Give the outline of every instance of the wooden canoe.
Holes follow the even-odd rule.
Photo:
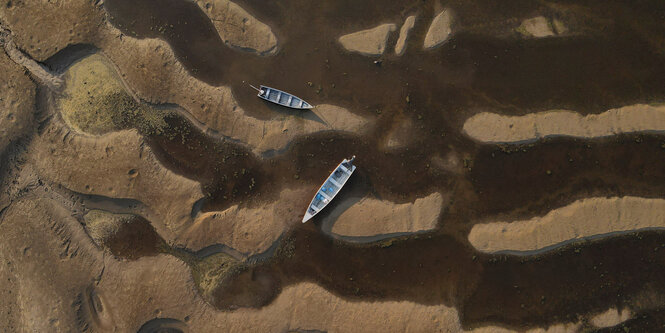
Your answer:
[[[331,202],[345,184],[357,167],[352,164],[355,158],[355,155],[350,159],[344,159],[329,176],[324,183],[318,190],[311,202],[303,218],[302,223],[306,222],[317,214],[326,206]]]
[[[293,95],[274,88],[269,87],[261,85],[258,91],[258,97],[276,104],[291,108],[298,109],[311,109],[314,107],[302,99],[298,97]]]

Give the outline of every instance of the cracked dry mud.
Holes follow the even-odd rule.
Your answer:
[[[4,1],[0,5],[0,251],[0,332],[35,332],[656,332],[665,329],[665,201],[665,121],[663,115],[665,63],[665,5],[658,1],[517,1],[497,3],[486,1],[286,1],[272,2],[209,0]],[[358,169],[333,202],[309,223],[300,222],[312,194],[341,159],[355,155]],[[256,98],[248,83],[273,86],[296,94],[316,106],[311,112],[285,109]]]

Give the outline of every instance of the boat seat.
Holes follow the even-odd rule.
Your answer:
[[[337,181],[332,178],[331,178],[329,179],[332,184],[336,185],[336,186],[341,188],[343,186],[337,182]]]

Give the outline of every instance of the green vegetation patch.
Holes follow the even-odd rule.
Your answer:
[[[246,267],[247,265],[224,253],[215,253],[202,258],[194,254],[183,249],[171,248],[167,248],[163,251],[170,254],[180,259],[189,265],[192,271],[192,276],[200,294],[208,301],[212,301],[212,294],[214,290],[220,286],[231,277],[238,273]]]

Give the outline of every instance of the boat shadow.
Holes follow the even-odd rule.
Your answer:
[[[365,198],[369,196],[376,196],[369,181],[366,177],[361,176],[361,173],[357,172],[352,177],[340,191],[333,201],[321,212],[312,219],[322,232],[329,236],[333,235],[332,230],[335,223],[338,219],[345,211]]]
[[[330,126],[327,122],[316,113],[316,106],[312,109],[305,109],[303,110],[290,108],[272,103],[267,101],[263,101],[266,106],[272,111],[281,115],[288,116],[294,116],[306,120],[318,122],[327,126]]]

